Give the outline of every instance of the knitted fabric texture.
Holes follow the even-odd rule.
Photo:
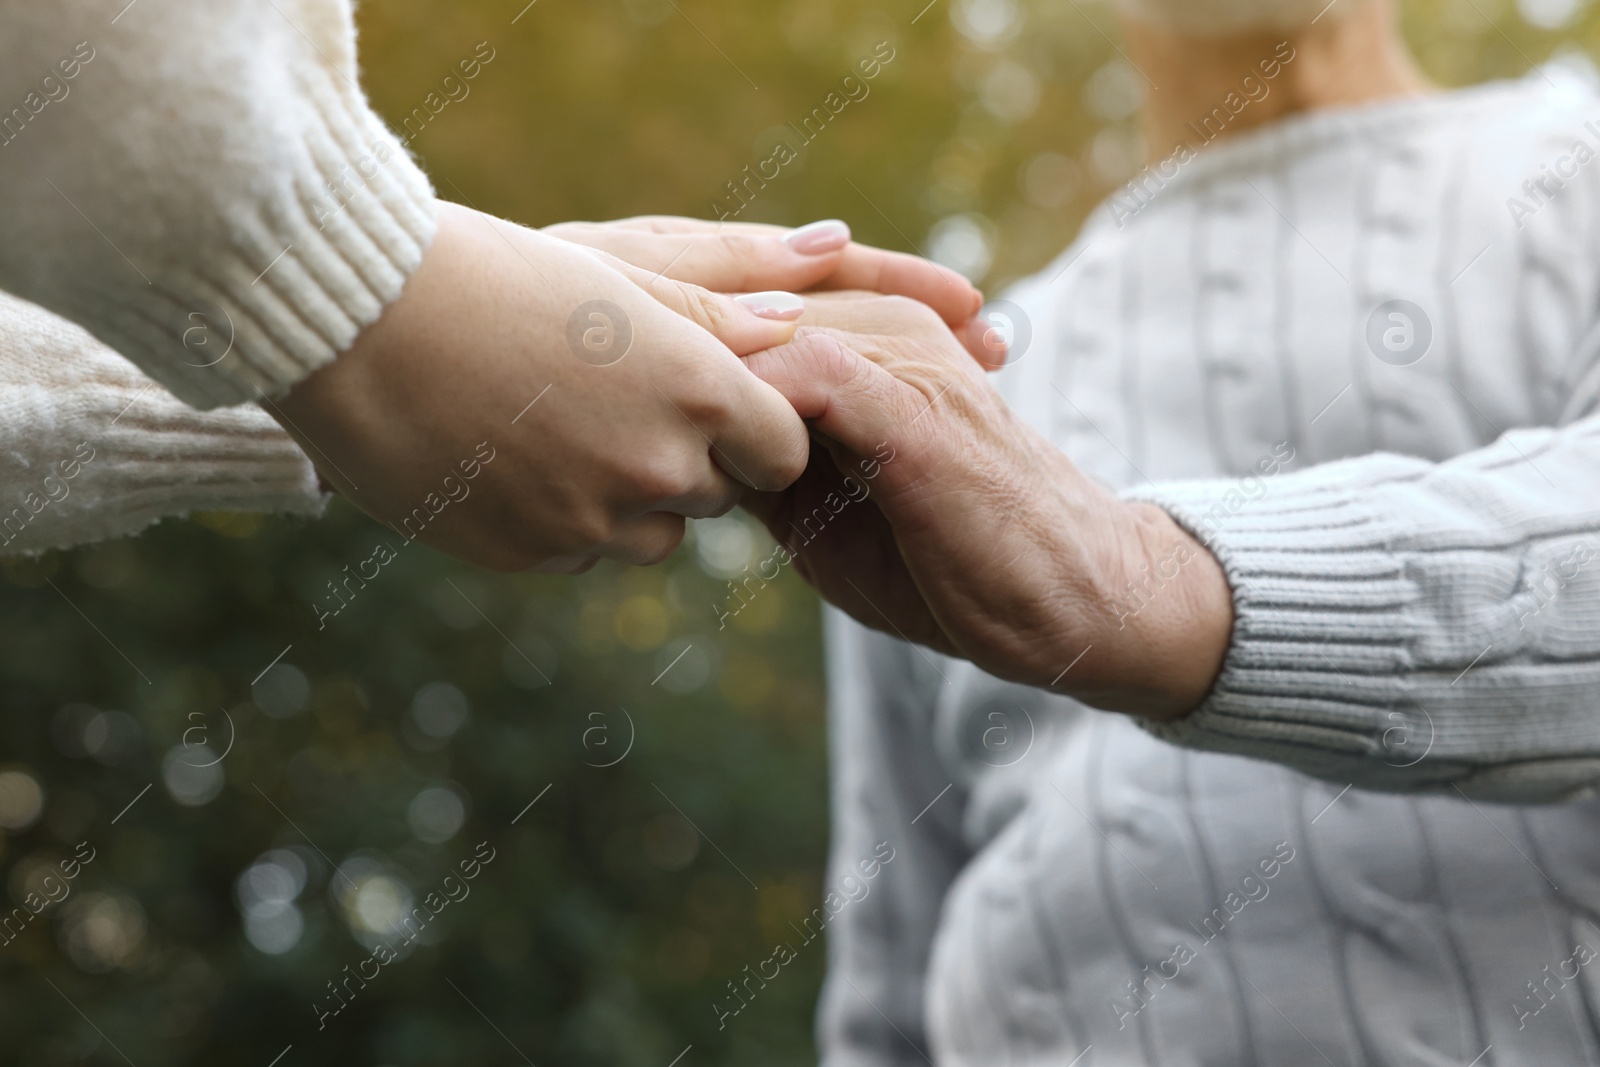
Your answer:
[[[432,191],[428,181],[366,101],[356,82],[354,22],[348,0],[213,0],[127,5],[119,0],[57,0],[47,4],[10,4],[0,52],[0,193],[8,208],[0,224],[0,287],[80,324],[191,405],[209,408],[279,394],[342,351],[398,296],[435,232]]]
[[[819,1028],[826,1066],[1028,1063],[1229,1067],[1319,1063],[1600,1064],[1600,995],[1582,966],[1600,947],[1600,550],[1600,419],[1593,418],[1600,316],[1600,168],[1600,100],[1585,82],[1552,69],[1516,82],[1351,110],[1314,113],[1213,145],[1177,169],[1145,176],[1101,207],[1071,250],[1010,295],[1030,339],[1000,385],[1013,406],[1089,472],[1135,498],[1157,501],[1214,548],[1232,582],[1238,621],[1217,690],[1186,720],[1147,729],[829,617],[834,823],[830,887],[883,841],[897,850],[868,895],[834,918]],[[1127,612],[1164,594],[1157,574],[1127,589]]]
[[[311,463],[282,429],[254,404],[196,412],[83,330],[33,305],[0,292],[0,554],[33,553],[133,534],[162,518],[206,509],[320,515],[325,498]]]

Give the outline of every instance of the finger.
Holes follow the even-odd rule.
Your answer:
[[[983,296],[966,278],[954,271],[916,256],[853,244],[847,250],[838,267],[818,287],[824,289],[860,290],[907,297],[932,307],[945,322],[953,326],[966,323],[983,305]]]
[[[946,328],[935,312],[926,305],[906,297],[887,297],[871,293],[853,292],[837,294],[815,294],[807,298],[805,311],[800,320],[803,325],[824,327],[856,334],[887,336],[931,336],[936,332],[942,333]]]
[[[650,510],[670,513],[690,518],[699,519],[719,517],[726,514],[739,504],[742,497],[748,490],[714,463],[707,461],[692,490],[654,503]]]
[[[993,371],[1004,367],[1007,354],[1003,331],[993,327],[980,315],[954,328],[936,324],[928,306],[906,298],[888,299],[874,294],[851,291],[836,293],[813,293],[806,296],[807,310],[800,320],[803,325],[818,325],[864,335],[899,336],[928,336],[931,329],[947,329],[982,369]]]
[[[849,240],[849,224],[837,219],[820,220],[795,228],[771,224],[733,221],[718,221],[676,216],[637,216],[608,222],[565,222],[545,227],[543,232],[569,240],[576,238],[579,243],[589,243],[591,231],[608,230],[623,230],[663,236],[680,235],[734,235],[771,237],[790,241],[797,247],[816,244],[821,235],[839,231],[843,239],[829,239],[827,250],[841,249]]]
[[[741,368],[727,379],[729,396],[720,417],[712,421],[708,435],[712,443],[711,456],[717,466],[744,486],[761,491],[777,491],[788,487],[804,473],[810,449],[807,429],[793,407],[777,389]]]
[[[979,314],[955,331],[967,350],[987,371],[998,371],[1006,365],[1008,353],[1004,332]]]
[[[648,216],[623,221],[621,225],[657,235],[709,235],[737,239],[781,239],[791,248],[815,254],[845,250],[830,275],[819,276],[814,283],[773,278],[759,283],[754,278],[742,286],[726,286],[672,271],[670,275],[715,289],[783,287],[789,289],[805,289],[812,285],[825,290],[863,290],[885,295],[905,296],[931,306],[952,326],[964,325],[982,306],[983,296],[963,275],[921,257],[849,242],[850,228],[840,220],[825,220],[790,230],[764,224],[717,222],[662,216]]]
[[[804,419],[857,455],[870,455],[892,437],[903,437],[930,403],[925,395],[850,348],[839,337],[827,330],[803,330],[791,344],[754,354],[744,361],[755,377],[771,386]]]
[[[793,231],[754,232],[749,230],[670,232],[571,223],[547,229],[551,235],[607,253],[655,275],[723,292],[740,292],[772,289],[803,290],[816,286],[837,269],[851,240],[848,225],[832,219]]]
[[[744,355],[786,343],[792,338],[805,306],[804,300],[795,294],[779,291],[756,293],[736,298],[651,273],[604,253],[609,266],[623,274],[666,307],[705,329],[737,355]]]
[[[844,471],[851,470],[851,459],[842,446],[819,433],[811,432],[811,449],[806,468],[801,480],[781,492],[742,491],[737,505],[761,522],[776,541],[794,549],[798,530],[789,524],[798,511],[809,511],[811,503],[827,491],[836,490],[843,484]]]
[[[646,216],[609,223],[565,223],[545,228],[545,233],[609,253],[656,274],[720,291],[775,289],[862,290],[909,297],[932,306],[951,326],[963,325],[982,306],[983,296],[961,274],[918,257],[851,242],[849,225],[840,220],[822,220],[791,230],[761,224],[713,222],[664,216]]]
[[[733,353],[744,354],[791,340],[804,301],[790,293],[754,294],[771,305],[766,312],[790,317],[790,321],[760,316],[744,302],[662,278],[652,282],[627,265],[606,257],[618,272],[647,286],[630,313],[666,352],[696,350],[702,339],[717,342],[699,359],[671,361],[671,368],[651,383],[658,394],[705,439],[710,461],[744,486],[774,491],[790,484],[803,472],[808,451],[805,426],[781,395],[747,371]]]
[[[570,222],[554,224],[544,228],[545,232],[564,237],[568,231],[587,229],[622,229],[655,234],[682,234],[735,232],[740,233],[783,236],[790,232],[789,228],[771,224],[734,221],[719,221],[680,216],[658,215],[645,215],[601,222]]]
[[[684,517],[680,515],[656,512],[634,518],[621,524],[610,541],[598,551],[600,556],[632,565],[645,566],[660,563],[673,554],[682,542],[686,526]]]
[[[726,357],[690,361],[653,383],[660,396],[706,439],[711,462],[725,474],[751,489],[776,490],[788,486],[803,472],[809,450],[805,425],[777,391],[748,372],[738,359],[719,349]],[[687,334],[707,335],[740,356],[789,341],[797,328],[797,322],[761,318],[746,305],[765,301],[780,313],[797,319],[804,301],[787,293],[754,294],[739,300],[662,279],[653,286],[664,322],[656,325],[669,331],[674,322]],[[686,514],[711,513],[724,502],[719,499],[681,508]]]

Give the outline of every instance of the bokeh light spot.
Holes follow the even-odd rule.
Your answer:
[[[43,809],[44,795],[41,786],[30,774],[21,770],[8,770],[0,773],[0,828],[12,831],[19,831],[28,828],[37,820]]]
[[[407,820],[414,836],[420,841],[430,844],[440,844],[449,840],[458,833],[465,821],[467,811],[465,802],[456,790],[446,786],[435,786],[424,789],[415,796],[408,807]]]

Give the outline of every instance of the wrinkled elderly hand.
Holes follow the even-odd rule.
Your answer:
[[[992,369],[1004,364],[1005,350],[993,343],[993,334],[974,320],[983,304],[982,294],[960,274],[916,256],[882,250],[852,242],[850,227],[841,220],[826,220],[795,229],[752,223],[722,223],[666,216],[646,216],[601,223],[571,222],[547,226],[542,232],[613,256],[649,274],[723,293],[753,293],[765,290],[854,290],[907,297],[924,304],[937,313],[980,362]]]
[[[746,365],[785,396],[812,428],[816,445],[806,474],[785,492],[746,494],[745,503],[778,539],[801,575],[828,600],[869,626],[965,659],[1002,678],[1063,692],[1100,707],[1163,718],[1181,716],[1203,700],[1221,666],[1232,626],[1232,600],[1223,572],[1214,557],[1158,507],[1123,502],[1081,473],[1063,453],[1013,414],[931,311],[911,301],[878,297],[813,297],[794,341],[746,358]],[[1128,600],[1128,583],[1146,583],[1147,569],[1157,576],[1147,597]]]

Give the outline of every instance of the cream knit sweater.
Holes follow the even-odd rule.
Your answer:
[[[159,517],[202,508],[316,512],[322,503],[310,463],[266,415],[247,402],[283,391],[339,352],[397,296],[432,237],[431,185],[366,102],[356,83],[354,25],[348,0],[53,0],[49,2],[0,5],[0,266],[0,287],[19,297],[0,301],[0,553],[61,547],[133,532]]]
[[[0,287],[80,324],[185,401],[199,408],[241,403],[283,391],[342,350],[397,296],[432,236],[434,224],[430,184],[367,103],[356,82],[353,16],[348,0],[52,0],[48,4],[11,0],[0,7],[0,198]]]
[[[38,552],[132,534],[161,518],[203,509],[319,514],[323,501],[315,471],[300,449],[266,413],[252,404],[196,412],[80,328],[19,299],[0,292],[0,555]]]

